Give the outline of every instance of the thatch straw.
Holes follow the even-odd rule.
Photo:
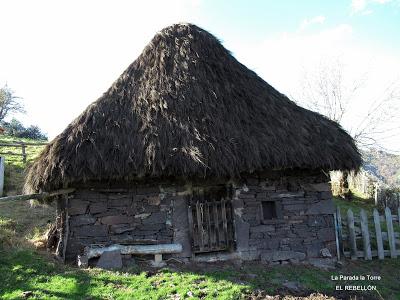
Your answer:
[[[357,169],[361,161],[359,153],[352,139],[339,125],[316,113],[299,107],[234,58],[213,35],[192,24],[176,24],[160,31],[146,47],[141,55],[134,61],[105,94],[92,104],[46,147],[30,169],[26,179],[26,189],[31,191],[44,190],[70,186],[75,182],[90,180],[101,180],[167,176],[192,177],[236,177],[243,173],[272,169],[302,168],[307,169]]]

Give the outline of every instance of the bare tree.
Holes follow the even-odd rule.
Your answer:
[[[351,117],[349,113],[351,109],[352,101],[361,94],[366,86],[368,73],[366,72],[357,79],[349,81],[344,72],[344,64],[338,59],[334,59],[327,63],[321,63],[317,69],[313,72],[305,71],[300,84],[300,92],[298,96],[292,97],[295,102],[312,110],[316,111],[341,124],[355,140],[360,147],[364,148],[373,146],[379,148],[384,149],[383,144],[385,140],[392,137],[400,134],[400,128],[398,120],[400,109],[400,85],[398,81],[394,81],[388,85],[381,95],[372,101],[364,101],[364,103],[372,103],[359,122],[352,121],[350,126],[345,126],[344,121],[346,117]],[[400,149],[389,149],[393,151]]]
[[[8,116],[13,113],[25,113],[24,107],[22,103],[21,102],[21,98],[15,96],[13,91],[6,85],[4,87],[0,88],[0,121],[2,121]]]

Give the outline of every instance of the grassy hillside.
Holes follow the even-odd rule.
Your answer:
[[[363,151],[363,158],[365,162],[367,169],[376,170],[377,174],[376,175],[382,176],[386,184],[393,185],[400,185],[400,155],[393,154],[380,150],[372,149],[368,151]]]
[[[23,163],[22,156],[9,155],[9,154],[4,155],[5,159],[5,182],[4,191],[6,195],[12,195],[20,193],[23,185],[24,176],[24,172],[27,166],[29,166],[37,156],[38,156],[45,146],[27,146],[26,150],[27,158],[26,163]],[[44,141],[40,141],[22,138],[17,138],[4,135],[1,135],[0,138],[1,143],[7,143],[11,144],[15,142],[39,143]],[[5,152],[22,153],[20,148],[9,146],[0,146],[0,152],[4,153]]]

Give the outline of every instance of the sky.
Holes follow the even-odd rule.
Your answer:
[[[281,92],[291,97],[298,97],[302,88],[301,83],[305,75],[315,73],[322,64],[340,61],[343,67],[343,74],[349,87],[361,77],[364,81],[363,87],[349,102],[350,109],[343,122],[344,128],[351,132],[371,108],[374,101],[384,96],[391,82],[400,82],[400,0],[380,0],[300,1],[236,1],[177,0],[169,1],[107,1],[97,0],[41,1],[0,0],[0,86],[7,84],[24,102],[27,114],[15,116],[27,125],[34,124],[42,128],[52,139],[58,134],[92,102],[98,99],[140,53],[156,32],[169,25],[180,22],[194,23],[215,35],[236,58]],[[383,128],[389,132],[379,137],[382,145],[389,150],[400,151],[400,131],[388,131],[393,127],[400,127],[400,119]]]

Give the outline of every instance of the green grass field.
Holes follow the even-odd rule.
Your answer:
[[[26,150],[27,158],[26,164],[23,161],[22,156],[10,155],[5,155],[5,180],[4,193],[8,195],[20,194],[23,184],[24,176],[24,172],[27,166],[29,166],[37,156],[38,156],[45,146],[27,146]],[[28,139],[22,138],[18,138],[2,135],[0,138],[1,143],[7,143],[12,144],[14,141],[30,143],[39,143],[39,141]],[[0,146],[0,152],[22,153],[20,148],[9,146]]]

